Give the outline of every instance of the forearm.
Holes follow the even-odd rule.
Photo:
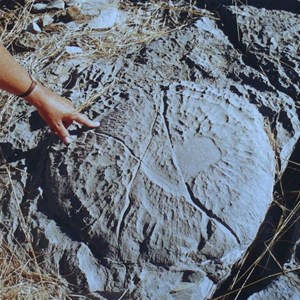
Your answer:
[[[31,83],[31,79],[28,73],[11,55],[5,48],[1,43],[0,46],[0,88],[8,92],[12,93],[16,95],[20,95],[27,91]]]
[[[75,109],[70,101],[57,95],[53,92],[39,83],[36,85],[30,85],[33,83],[32,79],[28,73],[10,54],[1,43],[0,46],[0,88],[16,95],[21,95],[30,103],[36,107],[40,115],[49,126],[53,132],[58,134],[61,139],[67,144],[70,142],[70,136],[67,130],[68,126],[74,121],[90,127],[96,127],[100,125],[99,122],[94,122],[90,120],[84,115],[81,114]]]
[[[32,79],[28,73],[14,58],[6,49],[0,42],[0,88],[6,91],[16,95],[21,95],[25,93],[31,85]],[[38,83],[30,94],[30,95],[24,98],[31,104],[39,108],[44,105],[44,101],[52,92],[39,83]]]

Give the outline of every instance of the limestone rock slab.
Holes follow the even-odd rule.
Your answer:
[[[256,91],[254,86],[245,86],[227,77],[232,69],[242,63],[240,56],[212,21],[204,18],[191,28],[173,34],[150,45],[141,53],[133,53],[126,59],[116,61],[118,79],[108,93],[115,96],[110,101],[94,103],[90,111],[100,116],[101,126],[94,131],[83,132],[69,148],[58,146],[52,147],[47,155],[45,180],[42,184],[43,194],[38,204],[43,214],[57,223],[65,233],[75,233],[73,239],[88,246],[95,258],[105,266],[105,275],[101,280],[106,283],[105,289],[116,289],[124,284],[131,287],[132,296],[144,299],[154,299],[174,293],[182,294],[182,276],[188,272],[201,274],[193,284],[198,285],[205,282],[210,288],[203,297],[209,297],[216,283],[229,274],[230,266],[237,261],[253,239],[271,200],[275,168],[274,152],[265,128],[265,120],[258,107],[248,101],[249,91],[253,92],[258,100],[277,109],[276,104],[269,103],[264,92]],[[84,70],[82,75],[88,83],[94,81],[104,67],[103,63],[87,62],[78,67],[74,64],[67,63],[61,67],[65,75],[77,68]],[[268,87],[267,96],[276,97],[276,92],[260,74],[243,66],[246,74],[253,74]],[[230,64],[217,48],[233,51]],[[286,107],[291,115],[296,119],[295,108]],[[211,59],[204,54],[212,49],[215,55]],[[75,93],[82,88],[75,84],[71,91]],[[111,279],[117,272],[119,276],[112,283]],[[282,103],[290,101],[288,97],[283,97]],[[87,91],[93,87],[88,85]]]
[[[208,299],[218,284],[229,275],[233,264],[239,260],[253,240],[271,202],[275,177],[285,166],[276,167],[276,155],[283,160],[288,158],[299,135],[299,118],[295,101],[288,95],[277,90],[269,81],[267,76],[243,62],[242,55],[238,52],[213,20],[203,17],[195,24],[179,31],[175,31],[143,48],[133,47],[126,56],[108,60],[88,58],[69,58],[49,67],[43,75],[51,85],[59,81],[65,94],[81,104],[94,93],[104,91],[87,109],[87,113],[101,121],[101,126],[93,131],[76,126],[70,127],[71,134],[76,140],[67,148],[43,130],[37,130],[29,137],[28,132],[33,131],[29,125],[23,129],[29,115],[14,124],[14,135],[1,137],[1,143],[8,143],[13,148],[32,155],[25,156],[30,173],[26,182],[26,195],[23,200],[23,209],[32,220],[33,238],[37,249],[47,254],[55,251],[55,255],[45,262],[46,266],[58,265],[60,274],[83,291],[98,292],[124,292],[127,288],[132,299],[177,299]],[[277,117],[282,113],[286,118]],[[27,144],[30,137],[32,145]]]

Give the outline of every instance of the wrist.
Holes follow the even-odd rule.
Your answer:
[[[23,98],[38,109],[39,108],[43,105],[43,99],[45,99],[46,95],[45,89],[38,81],[34,88],[29,95],[28,95]]]
[[[23,93],[18,95],[18,97],[25,98],[29,96],[34,90],[37,84],[37,82],[38,81],[34,80],[30,75],[31,83],[28,89]]]

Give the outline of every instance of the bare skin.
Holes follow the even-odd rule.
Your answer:
[[[65,144],[69,144],[71,140],[70,135],[67,129],[70,124],[74,121],[91,128],[99,127],[99,122],[92,121],[87,117],[76,110],[68,99],[58,96],[52,91],[43,86],[40,82],[39,82],[29,96],[25,97],[26,101],[35,106],[40,115],[43,119],[50,127],[53,132],[56,133]],[[0,88],[15,95],[20,95],[28,90],[32,81],[28,73],[11,55],[5,48],[4,46],[0,44]]]

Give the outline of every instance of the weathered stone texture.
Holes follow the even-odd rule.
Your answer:
[[[232,14],[232,18],[236,18],[237,26],[240,32],[240,44],[245,48],[245,59],[252,60],[252,64],[256,64],[256,68],[261,70],[267,75],[270,82],[277,89],[291,96],[299,101],[300,97],[300,43],[299,39],[300,33],[300,19],[299,15],[280,11],[271,11],[263,9],[256,9],[252,7],[244,6],[239,8],[233,7],[229,9]]]
[[[46,268],[56,264],[62,276],[82,290],[123,292],[127,288],[134,299],[208,299],[222,280],[229,275],[232,265],[238,261],[253,240],[271,202],[275,177],[284,170],[288,158],[299,136],[299,122],[296,101],[290,97],[299,92],[299,59],[296,54],[298,50],[288,48],[289,43],[297,34],[298,27],[293,25],[295,16],[289,18],[290,22],[278,21],[277,13],[260,10],[261,15],[254,19],[258,9],[240,7],[237,20],[242,32],[241,40],[248,45],[248,51],[259,60],[265,73],[245,64],[243,58],[213,20],[203,17],[192,26],[173,33],[144,47],[141,51],[129,50],[126,56],[106,61],[89,58],[69,59],[49,67],[43,75],[50,86],[55,84],[78,105],[98,90],[106,89],[87,110],[91,117],[97,116],[102,125],[95,130],[86,131],[74,125],[69,128],[76,140],[68,147],[60,144],[43,130],[31,132],[27,116],[12,127],[14,133],[0,138],[1,142],[23,151],[31,174],[27,181],[23,206],[32,220],[33,236],[37,249],[48,254],[56,251],[46,263]],[[281,89],[271,82],[266,62],[272,66]],[[293,78],[283,64],[294,64]],[[263,18],[271,33],[264,31]],[[277,156],[282,160],[281,166],[276,166]],[[9,214],[10,209],[3,207],[4,213]],[[279,28],[278,23],[288,25]],[[283,60],[282,52],[288,52]],[[259,31],[248,31],[254,27]]]
[[[48,158],[42,197],[39,203],[40,208],[49,218],[53,219],[68,232],[74,232],[76,240],[88,245],[97,259],[107,261],[106,276],[102,280],[115,288],[122,283],[117,280],[110,282],[112,271],[127,274],[118,279],[129,283],[134,278],[139,284],[134,296],[152,299],[165,296],[179,285],[184,272],[191,270],[205,274],[217,281],[222,280],[233,264],[254,238],[258,227],[247,225],[252,222],[259,225],[271,200],[275,166],[274,153],[264,128],[263,118],[256,107],[247,100],[248,91],[244,86],[226,77],[224,58],[217,49],[230,50],[233,56],[231,64],[242,64],[241,59],[227,40],[209,19],[204,19],[191,28],[150,45],[141,54],[133,54],[128,61],[124,60],[122,70],[117,76],[122,83],[112,85],[114,93],[128,93],[110,104],[114,109],[102,115],[100,128],[84,134],[81,138],[62,153],[62,147],[52,147]],[[99,72],[93,61],[84,73],[91,77]],[[208,60],[202,55],[213,48],[218,54],[214,60]],[[243,67],[244,71],[253,74],[267,86],[267,81],[257,72]],[[93,113],[100,114],[104,106],[100,103],[92,106]],[[240,90],[238,94],[228,91],[231,84]],[[271,98],[276,92],[270,85],[268,93]],[[168,270],[159,272],[159,280],[157,269],[162,265]],[[148,280],[142,280],[146,273]],[[202,275],[201,280],[206,281],[206,277]],[[64,74],[71,73],[65,68]],[[119,266],[111,262],[119,261]],[[287,108],[293,114],[294,110]]]
[[[254,294],[247,299],[250,300],[269,300],[278,299],[287,300],[289,299],[294,300],[298,300],[300,297],[299,285],[300,283],[299,278],[300,277],[293,273],[291,273],[280,277],[263,290],[259,292]]]

